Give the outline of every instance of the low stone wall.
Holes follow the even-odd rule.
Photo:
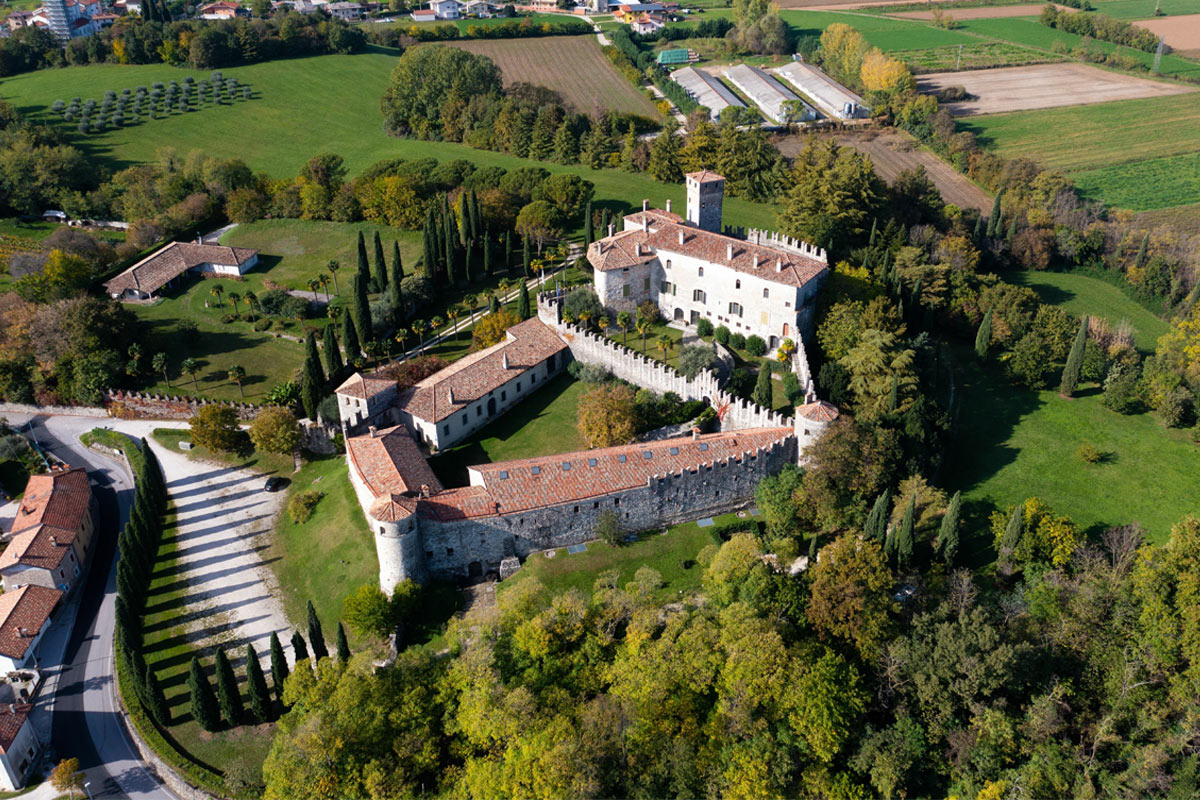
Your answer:
[[[145,394],[137,392],[109,391],[105,399],[106,415],[124,419],[151,419],[188,420],[204,405],[218,405],[235,409],[240,421],[251,421],[264,407],[246,403],[218,402],[184,396],[165,396]]]
[[[0,414],[18,413],[23,414],[68,415],[103,418],[107,418],[109,414],[105,408],[100,408],[81,406],[60,406],[54,405],[42,406],[29,404],[9,403],[0,403]]]

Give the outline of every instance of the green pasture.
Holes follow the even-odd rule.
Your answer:
[[[1118,19],[1129,20],[1153,19],[1156,7],[1165,16],[1169,16],[1200,13],[1200,8],[1194,0],[1092,0],[1096,12]]]
[[[887,52],[902,50],[911,50],[961,44],[968,45],[976,42],[976,38],[962,32],[935,27],[923,21],[882,17],[856,12],[785,10],[780,12],[781,17],[800,35],[818,35],[831,24],[838,23],[847,24],[859,31],[868,42]]]
[[[1025,47],[1004,42],[984,41],[963,46],[953,45],[916,50],[897,50],[893,55],[902,59],[917,74],[924,73],[1023,65],[1066,60],[1064,57]]]
[[[1043,302],[1057,305],[1076,316],[1086,315],[1105,318],[1114,328],[1124,319],[1134,327],[1136,348],[1147,353],[1154,351],[1158,338],[1166,333],[1169,326],[1165,321],[1132,299],[1116,285],[1080,272],[1058,272],[1026,270],[1004,274],[1005,279],[1022,286],[1027,286],[1037,292]]]
[[[1186,154],[1117,164],[1101,168],[1072,173],[1076,186],[1084,197],[1102,201],[1108,204],[1137,211],[1146,211],[1200,202],[1200,151]]]

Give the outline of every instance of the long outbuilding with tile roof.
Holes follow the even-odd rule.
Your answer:
[[[258,250],[201,243],[171,242],[135,264],[104,284],[106,292],[115,299],[151,299],[186,272],[231,276],[241,275],[258,263]]]

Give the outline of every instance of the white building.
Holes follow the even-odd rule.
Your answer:
[[[756,104],[767,118],[777,123],[800,122],[815,119],[817,115],[815,110],[777,80],[759,68],[739,63],[724,70],[725,77]]]
[[[436,19],[443,20],[455,20],[461,18],[461,4],[456,0],[430,0],[429,7],[434,13]]]
[[[870,111],[860,96],[835,81],[815,65],[802,62],[793,62],[773,71],[814,101],[822,112],[832,118],[849,119],[869,116]]]
[[[107,292],[115,299],[147,299],[155,296],[163,287],[171,285],[185,272],[206,273],[234,276],[243,274],[258,263],[258,250],[200,243],[171,242],[132,266],[104,284]]]
[[[754,230],[738,236],[721,232],[724,178],[709,171],[687,174],[687,219],[667,210],[644,210],[624,217],[624,230],[591,244],[586,255],[595,271],[595,289],[605,308],[631,311],[647,299],[655,302],[666,318],[693,326],[703,317],[717,327],[724,325],[735,333],[761,336],[772,350],[785,338],[795,339],[811,326],[815,295],[828,272],[827,256],[823,249],[777,234]]]
[[[364,15],[364,9],[361,4],[354,2],[330,2],[325,7],[325,11],[332,17],[344,21],[357,21],[362,19]]]

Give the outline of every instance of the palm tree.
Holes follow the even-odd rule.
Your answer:
[[[253,322],[255,318],[256,306],[258,298],[254,292],[249,291],[244,294],[244,299],[248,304],[251,314],[251,319]]]
[[[198,394],[198,384],[196,376],[200,368],[198,361],[191,357],[184,359],[181,365],[183,372],[191,376],[193,380],[195,392]]]
[[[240,316],[238,310],[238,304],[243,298],[238,292],[231,292],[228,297],[234,310],[235,316]]]
[[[473,319],[478,299],[475,294],[467,293],[462,297],[462,304],[465,309],[469,321]]]
[[[327,304],[330,300],[330,296],[328,290],[329,280],[329,276],[323,273],[319,273],[317,279],[326,294],[326,298]]]
[[[446,322],[444,318],[440,316],[434,316],[430,322],[430,329],[434,333],[445,326]]]
[[[413,333],[418,339],[418,348],[422,347],[424,343],[424,334],[428,329],[428,325],[425,321],[417,319],[413,322],[411,329]]]
[[[454,336],[455,340],[459,340],[461,331],[458,328],[457,323],[458,319],[462,317],[463,310],[460,305],[455,304],[450,306],[447,310],[447,316],[454,327]]]
[[[590,311],[585,310],[578,313],[578,322],[584,330],[590,330],[590,323],[592,315]]]
[[[408,351],[405,346],[411,332],[405,328],[399,328],[394,336],[394,340],[401,346],[402,354]]]
[[[633,318],[629,311],[622,311],[617,314],[616,321],[616,325],[622,332],[623,338],[622,345],[627,347],[627,333],[629,329],[633,327]]]
[[[162,373],[165,382],[169,389],[172,388],[167,371],[167,358],[166,354],[162,352],[157,352],[152,358],[151,365],[154,371]]]
[[[662,334],[657,341],[658,347],[662,352],[665,360],[667,353],[673,349],[674,345],[674,341],[668,334]]]
[[[307,285],[310,291],[313,295],[314,300],[318,299],[317,296],[317,292],[321,285],[320,280],[316,278],[312,278],[307,281]]]
[[[652,324],[647,320],[639,318],[635,327],[638,333],[641,335],[643,344],[643,354],[646,354],[647,350],[646,338],[648,333],[652,328]]]
[[[340,294],[340,289],[339,289],[336,277],[336,273],[340,267],[340,263],[336,260],[332,259],[327,262],[327,268],[332,276],[335,289],[335,294]]]
[[[224,291],[223,287],[218,283],[211,290],[211,295],[217,298],[218,307],[221,307],[221,297]]]
[[[244,391],[242,382],[246,376],[246,370],[239,365],[234,364],[228,370],[228,378],[238,385],[240,395],[243,402],[245,401]]]
[[[539,258],[531,260],[531,268],[539,277],[539,286],[544,286],[544,273],[548,265],[546,260]]]

